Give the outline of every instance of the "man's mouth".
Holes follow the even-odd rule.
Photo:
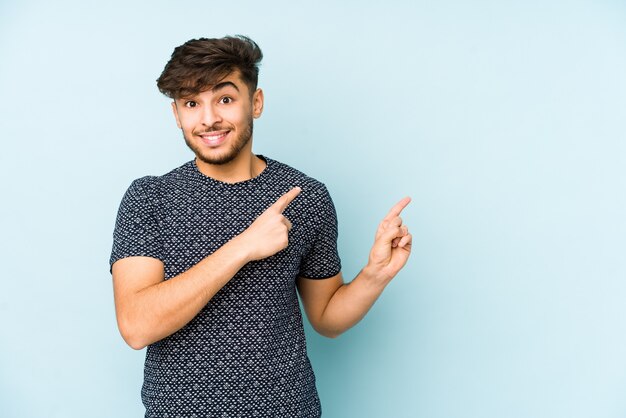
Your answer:
[[[216,147],[220,145],[224,142],[230,131],[228,130],[222,130],[221,131],[205,132],[198,135],[201,139],[203,143],[211,147]]]

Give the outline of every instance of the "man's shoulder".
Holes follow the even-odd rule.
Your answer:
[[[275,176],[285,182],[290,182],[294,186],[299,186],[302,188],[308,188],[314,190],[321,190],[326,188],[325,184],[317,179],[308,175],[302,171],[288,164],[265,157],[268,162],[271,162]]]
[[[302,190],[301,194],[292,202],[292,206],[299,209],[313,217],[317,217],[321,213],[325,213],[333,207],[333,201],[325,183],[319,180],[306,174],[302,171],[284,163],[268,159],[272,165],[274,175],[272,181],[282,193],[298,185]]]
[[[189,174],[191,170],[192,161],[190,161],[162,175],[148,175],[135,179],[132,183],[131,187],[134,186],[140,188],[155,188],[164,185],[182,182],[189,178]]]
[[[188,184],[190,179],[189,172],[189,167],[192,162],[188,162],[162,175],[147,175],[133,180],[127,190],[126,194],[127,198],[133,198],[136,200],[150,201],[161,196],[169,190],[180,188],[181,185]]]

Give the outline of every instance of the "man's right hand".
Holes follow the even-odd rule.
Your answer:
[[[260,260],[271,256],[288,247],[288,233],[292,226],[290,221],[283,214],[285,209],[301,192],[301,187],[294,187],[282,196],[259,216],[245,231],[235,238],[239,245],[243,246],[243,250],[249,261]]]

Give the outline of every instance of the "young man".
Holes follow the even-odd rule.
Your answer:
[[[361,320],[389,282],[405,264],[410,253],[412,238],[399,215],[410,199],[406,197],[394,206],[378,227],[368,263],[350,284],[343,283],[337,251],[337,221],[333,203],[323,184],[278,161],[252,153],[253,119],[261,116],[264,100],[263,91],[257,88],[258,67],[263,55],[252,39],[241,37],[191,40],[175,49],[157,83],[161,92],[173,99],[172,108],[176,122],[196,158],[160,177],[148,176],[134,181],[123,198],[117,218],[111,260],[117,320],[123,338],[133,349],[147,348],[142,398],[148,417],[319,417],[321,410],[313,372],[309,362],[297,294],[314,329],[322,335],[334,338]]]

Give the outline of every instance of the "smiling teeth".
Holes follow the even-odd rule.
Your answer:
[[[225,136],[228,133],[219,133],[221,134],[205,135],[200,135],[204,138],[210,141],[214,141],[219,139]]]

